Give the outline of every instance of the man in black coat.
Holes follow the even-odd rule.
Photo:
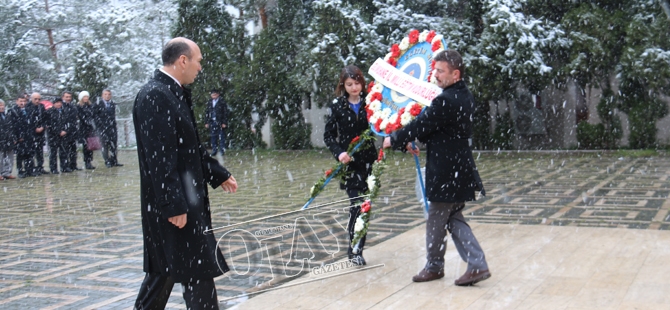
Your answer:
[[[32,170],[33,166],[34,147],[33,122],[30,112],[26,107],[27,99],[23,96],[19,96],[16,101],[16,105],[11,112],[10,120],[16,144],[17,169],[19,178],[24,178],[27,176],[35,176]]]
[[[220,92],[215,89],[210,92],[211,99],[207,102],[206,109],[206,122],[205,127],[211,129],[210,142],[212,150],[212,156],[216,155],[219,148],[223,156],[225,153],[226,131],[228,120],[227,116],[228,110],[226,102],[220,96]]]
[[[466,286],[487,279],[490,275],[483,251],[462,214],[465,202],[475,200],[475,190],[485,192],[475,164],[470,145],[472,134],[472,120],[475,108],[474,99],[461,77],[464,72],[464,65],[460,54],[452,49],[438,53],[434,58],[437,83],[443,90],[414,121],[384,140],[384,147],[407,150],[418,156],[418,148],[412,148],[411,142],[416,139],[427,144],[426,183],[426,194],[430,204],[426,226],[427,263],[423,270],[413,278],[413,282],[424,282],[444,278],[444,257],[446,249],[446,230],[450,231],[456,247],[461,257],[468,265],[465,274],[455,281],[455,285]]]
[[[70,134],[67,135],[64,140],[64,147],[66,154],[68,157],[68,169],[60,168],[65,172],[80,170],[83,170],[77,167],[77,149],[78,125],[78,121],[79,119],[77,106],[73,101],[73,94],[69,91],[65,91],[62,96],[63,104],[63,111],[65,114],[70,125]]]
[[[94,112],[95,124],[102,143],[102,148],[101,152],[104,159],[106,167],[123,166],[122,164],[118,163],[117,156],[117,136],[116,113],[117,104],[112,99],[112,93],[108,88],[102,91],[102,97],[94,106]]]
[[[15,141],[14,134],[10,118],[6,110],[6,105],[4,101],[0,99],[0,180],[9,179],[14,179],[15,177],[11,175],[13,166]]]
[[[50,151],[49,162],[50,170],[52,174],[59,174],[58,167],[58,159],[60,159],[60,167],[63,172],[71,172],[68,161],[69,159],[68,154],[65,150],[65,144],[66,138],[69,133],[71,124],[68,116],[66,115],[62,106],[63,103],[61,98],[55,98],[52,108],[46,111],[46,120],[48,139]]]
[[[30,97],[30,102],[26,108],[30,110],[30,114],[33,119],[33,129],[32,133],[34,136],[34,156],[35,158],[33,172],[36,175],[44,174],[48,173],[43,169],[44,159],[44,147],[46,139],[45,131],[45,108],[41,101],[41,95],[35,91]]]
[[[146,274],[135,304],[136,309],[164,309],[174,283],[182,283],[185,289],[183,295],[188,309],[218,309],[218,301],[213,278],[229,270],[217,244],[214,234],[203,232],[211,227],[211,217],[207,184],[215,188],[219,186],[226,192],[236,192],[237,183],[230,173],[208,154],[198,135],[191,98],[191,91],[181,85],[192,83],[201,69],[200,63],[202,56],[199,47],[193,42],[184,38],[174,38],[167,43],[162,52],[163,67],[155,72],[153,78],[141,88],[134,102],[133,113],[141,180],[141,209],[144,240],[144,270]]]

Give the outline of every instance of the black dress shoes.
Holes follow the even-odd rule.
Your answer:
[[[474,270],[472,271],[466,271],[466,273],[459,278],[460,279],[455,280],[455,285],[460,286],[469,286],[473,285],[478,282],[485,280],[491,277],[491,273],[487,270]]]
[[[353,256],[352,254],[351,262],[356,265],[359,266],[367,265],[365,260],[361,254],[354,254]]]
[[[96,169],[96,167],[94,167],[94,166],[90,164],[86,164],[85,168],[89,170]]]
[[[443,271],[439,272],[432,272],[425,269],[422,269],[419,273],[412,278],[413,283],[414,282],[426,282],[435,280],[440,279],[444,277],[444,273]]]
[[[123,164],[117,163],[115,163],[114,166],[119,167],[123,166]]]
[[[73,171],[73,170],[69,168],[62,169],[62,172],[65,173],[69,173]]]

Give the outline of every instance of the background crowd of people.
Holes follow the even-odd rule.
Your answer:
[[[62,92],[62,97],[56,97],[53,102],[43,101],[40,93],[24,94],[17,97],[14,107],[9,108],[0,98],[0,180],[16,178],[12,174],[14,160],[15,156],[19,178],[49,174],[44,168],[44,146],[48,141],[49,151],[49,168],[51,174],[67,173],[82,169],[77,166],[77,143],[81,144],[85,169],[96,169],[92,164],[94,150],[101,150],[107,168],[122,166],[117,160],[116,105],[112,99],[112,91],[105,89],[94,104],[88,91],[79,91],[77,103],[73,102],[73,93],[69,91]],[[60,169],[57,168],[60,160]]]

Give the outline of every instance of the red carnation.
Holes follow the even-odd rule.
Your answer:
[[[436,32],[433,30],[432,29],[426,37],[426,42],[427,42],[431,43],[433,39],[436,35]]]
[[[366,107],[367,117],[368,122],[369,122],[371,117],[372,117],[373,113],[374,112]]]
[[[400,120],[400,116],[402,116],[403,115],[405,111],[405,107],[401,108],[398,112],[398,120]]]
[[[328,169],[330,170],[325,171],[325,176],[327,177],[331,175],[332,173],[332,169]]]
[[[388,123],[385,129],[385,133],[388,134],[392,133],[394,129],[393,130],[394,125],[390,123]]]
[[[368,86],[367,91],[369,93],[370,93],[375,84],[374,81],[371,81]]]
[[[432,48],[431,48],[433,52],[434,52],[441,48],[442,47],[441,40],[437,40],[439,41],[435,41],[432,45]]]
[[[397,59],[392,57],[392,59],[391,57],[388,61],[388,63],[391,65],[395,67],[397,64]]]
[[[433,61],[431,61],[431,70],[434,70],[435,68],[436,63],[433,59]]]
[[[396,58],[400,56],[400,49],[398,44],[393,44],[391,48],[391,53],[393,58]]]
[[[415,104],[411,107],[410,112],[410,114],[415,117],[417,116],[421,113],[422,109],[422,108],[419,104]]]
[[[374,127],[377,132],[381,132],[381,130],[380,126],[382,122],[382,120],[380,117],[376,122],[374,126]]]
[[[366,213],[370,211],[371,207],[371,205],[370,200],[366,200],[361,206],[361,211],[362,213]]]
[[[351,142],[351,143],[355,143],[359,141],[361,139],[359,138],[361,137],[357,136],[353,138]]]
[[[380,149],[379,155],[377,161],[382,161],[384,157],[384,153],[383,149]]]
[[[410,30],[409,37],[409,43],[412,44],[416,44],[418,41],[419,35],[419,31],[415,29],[411,31]]]
[[[371,101],[369,102],[375,102],[373,101],[377,100],[381,101],[382,99],[383,98],[381,93],[377,92],[375,93],[373,93],[371,97]]]

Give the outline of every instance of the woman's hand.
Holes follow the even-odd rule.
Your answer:
[[[346,164],[347,164],[351,161],[351,157],[349,156],[347,152],[342,152],[338,157],[338,159],[341,163]]]

